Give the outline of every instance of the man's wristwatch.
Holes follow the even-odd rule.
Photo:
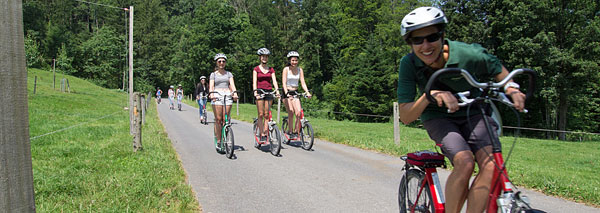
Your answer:
[[[514,82],[510,82],[506,83],[504,87],[504,91],[506,92],[506,91],[509,87],[517,89],[521,88],[520,87],[520,85]]]

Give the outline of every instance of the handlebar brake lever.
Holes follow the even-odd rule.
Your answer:
[[[503,102],[505,104],[509,105],[510,107],[514,107],[514,105],[506,95],[505,93],[499,93],[499,101]],[[527,109],[523,109],[523,113],[528,113],[528,110]]]
[[[470,99],[466,96],[470,96],[470,91],[463,91],[465,92],[460,92],[453,95],[457,98],[458,102],[459,101],[458,105],[459,107],[463,107],[468,105],[472,103],[476,99]],[[449,109],[446,111],[449,113],[451,113]]]
[[[456,94],[457,100],[458,98],[460,102],[459,105],[460,107],[468,105],[472,103],[475,99],[470,99],[466,97],[469,96],[470,96],[470,91],[466,91],[464,92],[460,92]]]

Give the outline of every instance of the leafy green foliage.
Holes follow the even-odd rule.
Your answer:
[[[41,52],[39,51],[39,47],[40,47],[39,43],[35,38],[35,37],[37,33],[35,31],[33,32],[28,33],[24,41],[25,46],[25,50],[26,62],[28,67],[40,68],[43,64],[43,60]]]
[[[447,32],[449,38],[481,43],[504,61],[507,68],[532,68],[538,72],[537,97],[529,103],[530,112],[523,126],[564,130],[582,130],[597,131],[600,124],[598,113],[599,97],[596,91],[600,81],[599,50],[598,46],[600,39],[596,36],[588,36],[598,33],[598,10],[600,6],[597,1],[578,0],[574,1],[548,1],[544,0],[526,1],[502,0],[504,1],[448,1],[444,6],[450,20]],[[517,123],[509,118],[506,124]],[[560,138],[564,139],[566,134],[559,134]],[[546,137],[556,137],[547,133]]]
[[[121,85],[122,67],[121,61],[123,57],[122,45],[123,41],[119,37],[115,36],[116,31],[110,27],[106,26],[102,28],[88,40],[82,43],[80,52],[81,56],[89,60],[83,61],[83,73],[75,73],[91,78],[91,80],[96,82],[98,85],[109,88],[117,88]]]
[[[395,100],[396,81],[400,58],[411,51],[400,35],[400,21],[409,11],[421,6],[439,5],[446,13],[450,22],[446,30],[446,38],[472,43],[479,43],[501,59],[507,68],[532,68],[538,72],[537,96],[528,103],[529,112],[525,117],[523,126],[541,128],[583,131],[597,131],[600,127],[599,67],[600,37],[592,36],[600,33],[599,3],[591,0],[558,1],[538,0],[529,1],[501,0],[466,1],[462,0],[429,1],[419,0],[392,1],[376,0],[274,0],[167,0],[97,0],[98,3],[120,7],[134,6],[134,90],[147,92],[159,87],[181,84],[188,95],[193,90],[201,75],[207,76],[214,70],[215,64],[212,58],[216,52],[224,52],[229,58],[226,69],[234,74],[237,88],[243,102],[252,102],[252,68],[260,63],[255,53],[258,48],[267,47],[273,52],[268,65],[275,68],[280,83],[281,72],[287,63],[286,54],[293,49],[300,53],[300,66],[304,69],[306,81],[316,100],[310,105],[321,110],[338,112],[333,118],[370,122],[381,122],[387,119],[351,115],[352,113],[386,115],[392,115],[391,102]],[[77,76],[90,79],[105,87],[120,88],[126,68],[127,36],[127,12],[119,9],[72,1],[25,0],[23,5],[29,65],[35,67],[45,67],[56,57],[58,69]],[[558,134],[526,133],[540,137],[567,137]],[[506,115],[504,124],[515,127],[517,120]],[[501,108],[504,114],[510,113],[508,109]]]

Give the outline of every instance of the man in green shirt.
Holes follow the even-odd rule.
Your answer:
[[[398,91],[398,98],[400,118],[403,123],[408,124],[420,117],[429,135],[437,144],[441,144],[442,150],[452,163],[454,168],[446,183],[446,203],[445,208],[447,212],[460,212],[465,201],[470,200],[467,204],[467,212],[483,212],[486,205],[494,168],[491,145],[487,131],[483,123],[483,119],[478,110],[471,110],[468,117],[466,109],[459,108],[458,102],[453,93],[465,91],[470,91],[472,97],[480,94],[479,90],[471,86],[462,77],[444,76],[439,79],[437,84],[432,87],[431,94],[436,99],[436,103],[431,103],[423,93],[430,76],[437,70],[448,67],[465,69],[473,75],[478,81],[483,82],[492,79],[499,81],[508,75],[508,71],[495,56],[491,55],[479,45],[448,40],[444,39],[444,29],[448,22],[443,12],[437,8],[429,7],[422,7],[414,10],[404,17],[402,21],[402,35],[412,49],[411,53],[402,58],[399,70]],[[516,109],[523,112],[525,95],[519,91],[519,86],[511,81],[503,91],[512,98]],[[469,189],[469,180],[474,170],[475,163],[480,170],[473,183]],[[422,95],[415,100],[417,87]],[[469,120],[474,128],[469,128]],[[499,128],[493,123],[494,128]]]

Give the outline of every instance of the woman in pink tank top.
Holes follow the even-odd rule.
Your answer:
[[[258,122],[261,135],[260,138],[261,141],[266,141],[267,137],[268,121],[267,121],[271,105],[274,98],[273,96],[266,95],[262,97],[260,96],[261,92],[256,89],[262,89],[266,91],[270,91],[274,88],[278,97],[279,95],[278,87],[275,72],[273,68],[267,65],[270,52],[267,48],[262,48],[257,51],[258,56],[259,55],[261,64],[257,66],[253,69],[253,89],[256,100],[257,109],[258,113]]]

